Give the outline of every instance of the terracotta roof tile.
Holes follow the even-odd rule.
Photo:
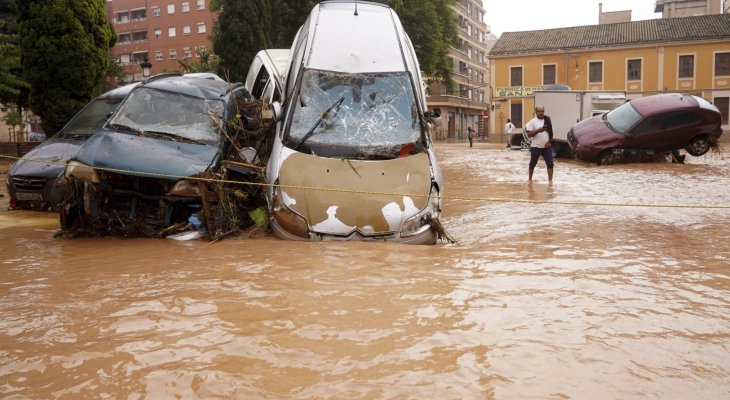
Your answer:
[[[518,32],[504,32],[489,52],[489,56],[497,56],[548,52],[561,50],[615,47],[641,44],[723,39],[730,40],[730,14],[711,15],[676,18],[655,19],[621,23]]]

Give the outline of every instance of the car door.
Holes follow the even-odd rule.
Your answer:
[[[625,141],[625,148],[644,149],[652,149],[660,151],[666,150],[677,149],[684,147],[687,141],[687,133],[699,120],[696,114],[686,111],[674,111],[650,116],[635,126],[628,134]]]

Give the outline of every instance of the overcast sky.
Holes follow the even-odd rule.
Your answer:
[[[495,0],[482,0],[485,11],[485,23],[491,27],[491,32],[498,36],[505,32],[525,31],[587,25],[594,25],[598,23],[599,3],[603,3],[603,11],[615,11],[632,10],[632,21],[644,20],[661,17],[661,13],[654,13],[655,0]]]

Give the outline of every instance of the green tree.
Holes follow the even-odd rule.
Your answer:
[[[102,90],[105,77],[110,63],[108,52],[116,39],[113,28],[106,18],[106,0],[17,0],[18,11],[17,20],[21,52],[21,63],[24,77],[31,86],[30,97],[30,108],[41,117],[44,131],[51,134],[57,131],[80,109]]]
[[[269,48],[273,45],[268,33],[272,22],[270,16],[270,0],[216,0],[211,2],[211,10],[215,11],[222,10],[213,31],[213,50],[220,58],[219,75],[233,82],[245,80],[249,65],[256,53],[261,49]]]
[[[16,105],[18,114],[22,114],[22,109],[27,103],[27,98],[29,86],[26,82],[21,79],[22,71],[20,63],[20,49],[18,45],[18,39],[15,19],[16,17],[16,10],[14,0],[0,0],[0,102],[7,104],[12,103]]]
[[[455,4],[455,0],[432,0],[424,2],[401,0],[381,1],[389,5],[395,10],[411,40],[417,55],[421,70],[433,80],[444,82],[448,90],[452,90],[453,82],[453,62],[450,57],[450,48],[457,46],[457,18],[452,8]]]
[[[190,62],[178,59],[178,63],[183,70],[183,73],[208,72],[217,72],[219,68],[219,60],[214,57],[211,52],[203,47],[196,49],[199,56],[199,62]]]
[[[103,91],[107,91],[113,89],[114,87],[121,86],[126,84],[125,80],[126,76],[126,69],[118,61],[113,59],[110,54],[110,59],[109,66],[106,73],[105,87]]]
[[[0,98],[4,103],[11,102],[16,102],[17,97],[21,94],[21,89],[28,86],[18,75],[21,72],[20,67],[20,50],[17,44],[17,35],[0,34]],[[0,21],[1,26],[3,21]]]
[[[23,123],[23,119],[21,113],[16,110],[12,110],[7,113],[3,118],[4,123],[10,128],[11,140],[13,135],[17,137],[18,131],[22,132]]]

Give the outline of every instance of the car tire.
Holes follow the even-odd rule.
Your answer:
[[[64,205],[59,209],[60,225],[61,229],[63,230],[72,228],[80,217],[81,215],[81,205],[69,203]]]
[[[614,154],[612,149],[608,149],[610,150],[605,150],[600,153],[596,159],[597,165],[609,165],[614,163],[617,156],[618,155]]]
[[[61,203],[58,208],[60,226],[62,230],[73,228],[84,215],[83,199],[83,184],[74,179],[72,181],[67,183],[65,187],[65,192],[63,196],[66,200]]]
[[[706,135],[702,135],[694,138],[690,141],[688,145],[685,149],[690,155],[697,157],[701,156],[707,153],[710,149],[710,143],[709,139]]]

